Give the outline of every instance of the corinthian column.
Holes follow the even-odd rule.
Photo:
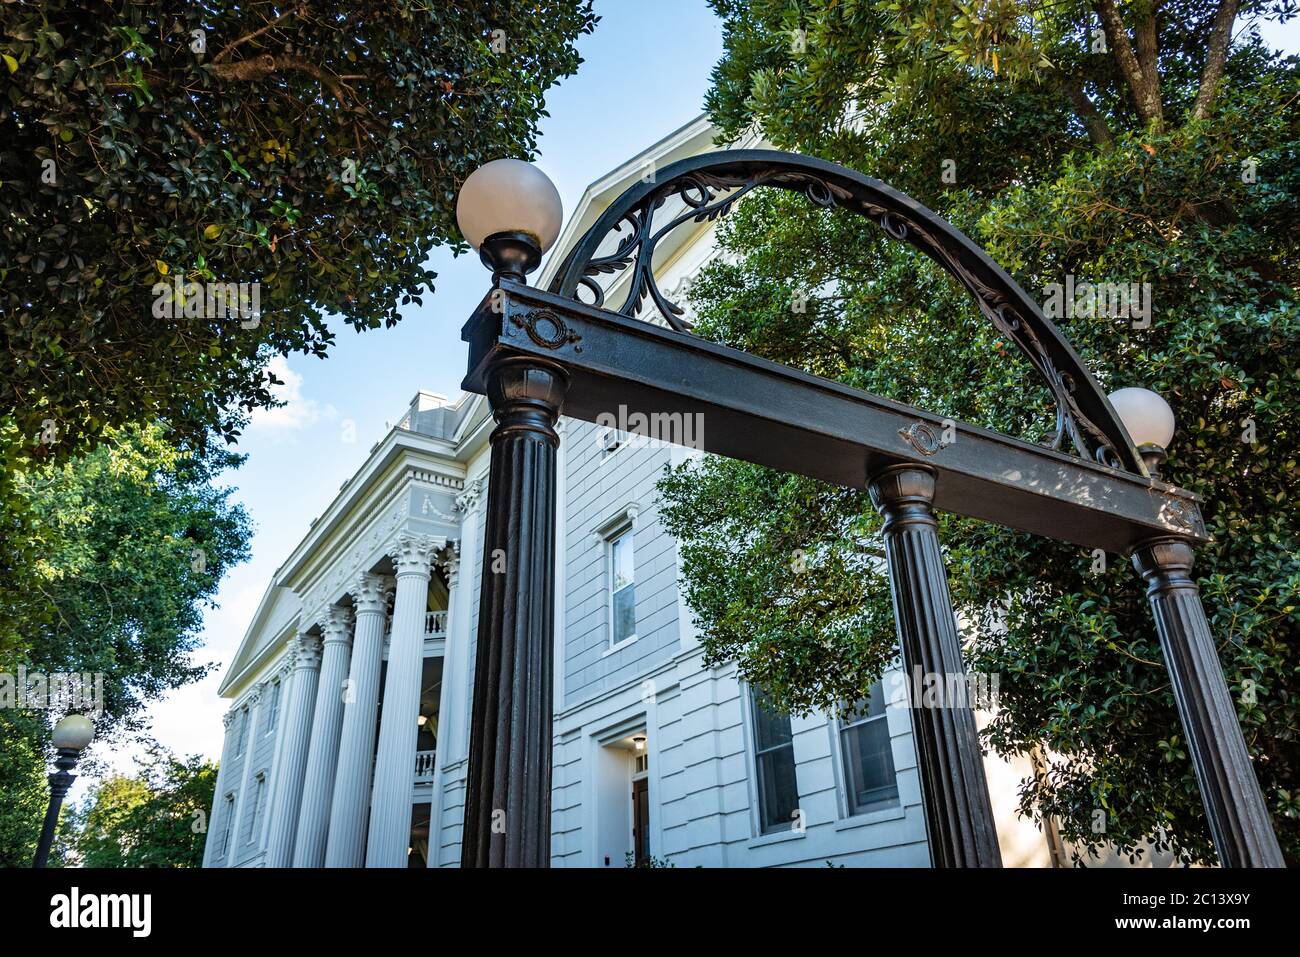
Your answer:
[[[365,860],[366,827],[370,801],[385,615],[384,592],[386,579],[378,575],[361,574],[352,589],[356,619],[349,676],[344,700],[343,719],[339,755],[331,810],[325,867],[361,867]]]
[[[301,633],[294,641],[294,659],[279,756],[280,765],[269,830],[266,867],[287,867],[291,865],[311,729],[310,724],[314,709],[321,657],[320,642],[316,637]]]
[[[426,536],[402,534],[394,554],[397,586],[381,720],[366,857],[366,867],[407,867],[418,727],[419,699],[422,668],[425,614],[427,609],[429,580],[435,551],[441,542]]]
[[[319,624],[324,638],[319,690],[316,697],[293,862],[294,867],[319,868],[324,864],[332,795],[336,772],[343,712],[344,685],[349,666],[351,631],[351,613],[346,609],[332,606]]]

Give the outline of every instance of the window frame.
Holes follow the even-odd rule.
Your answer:
[[[639,637],[636,603],[635,523],[629,520],[604,534],[604,551],[606,570],[607,610],[609,625],[607,652],[611,652],[635,642]],[[629,588],[632,589],[632,611],[633,627],[630,634],[621,638],[616,637],[616,595]],[[629,582],[616,590],[615,579],[617,568],[616,547],[625,537],[631,574]]]
[[[281,703],[282,683],[278,678],[271,682],[269,693],[267,728],[265,734],[269,735],[275,732],[277,727]]]
[[[224,860],[229,858],[232,843],[231,839],[239,823],[235,818],[235,810],[236,804],[234,792],[228,792],[225,796],[225,818],[220,857]]]
[[[759,838],[780,835],[803,836],[794,828],[801,805],[798,776],[798,762],[794,753],[794,729],[789,715],[775,712],[768,712],[784,719],[789,729],[789,741],[783,744],[760,749],[759,740],[759,701],[760,691],[752,685],[747,685],[749,729],[749,741],[752,752],[754,795],[754,824]],[[763,757],[785,748],[789,749],[794,775],[793,813],[786,819],[770,826],[765,825]]]
[[[250,832],[247,845],[255,845],[258,839],[261,822],[265,812],[267,784],[267,776],[265,770],[259,772],[255,777],[256,786],[254,795],[252,817],[250,824]]]
[[[239,729],[236,741],[236,748],[235,757],[242,757],[246,752],[250,718],[250,711],[248,705],[246,704],[240,708]]]
[[[866,715],[846,724],[844,718],[838,713],[830,716],[829,724],[836,751],[838,776],[840,783],[842,816],[846,819],[862,817],[901,806],[901,796],[898,780],[898,770],[892,750],[893,737],[889,722],[889,700],[884,688],[884,682],[882,678],[872,686],[869,697],[879,693],[883,702],[881,713],[876,715]],[[889,761],[893,774],[893,794],[859,805],[849,762],[851,752],[846,741],[847,735],[874,722],[884,722]]]

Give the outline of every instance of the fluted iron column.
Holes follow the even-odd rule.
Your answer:
[[[423,663],[424,630],[431,568],[435,553],[444,542],[429,537],[404,533],[399,538],[394,556],[397,584],[378,744],[366,857],[366,867],[406,868],[408,860],[418,727],[420,687]]]
[[[325,867],[360,867],[364,864],[368,814],[370,806],[385,615],[384,592],[386,579],[378,575],[361,574],[352,590],[356,619],[347,687],[343,699],[343,721],[331,809]]]
[[[1187,740],[1211,833],[1223,867],[1281,867],[1285,865],[1242,733],[1196,584],[1191,574],[1195,553],[1190,541],[1171,535],[1146,541],[1132,556],[1134,566],[1148,583],[1148,594],[1184,733]]]
[[[552,737],[552,670],[557,432],[555,428],[569,380],[559,367],[528,356],[502,359],[486,372],[487,392],[497,425],[491,436],[491,452],[465,816],[461,863],[465,867],[513,866],[548,867],[550,860]]]
[[[318,691],[315,702],[308,759],[304,779],[303,793],[292,866],[302,868],[319,868],[324,864],[334,783],[337,767],[343,712],[344,685],[349,666],[351,635],[351,611],[336,606],[330,608],[319,623],[323,634],[323,648]]]
[[[293,649],[294,661],[283,728],[272,813],[269,826],[266,867],[288,867],[292,862],[311,732],[311,721],[314,710],[321,657],[320,641],[314,635],[301,634],[295,639]]]
[[[933,505],[936,477],[934,470],[911,464],[890,467],[874,476],[868,487],[874,504],[884,517],[884,541],[899,643],[908,681],[914,685],[916,673],[947,688],[949,676],[966,675],[938,537]],[[915,699],[909,702],[924,801],[931,858],[935,867],[1001,867],[1001,859],[974,714],[968,700],[941,701],[937,707]]]

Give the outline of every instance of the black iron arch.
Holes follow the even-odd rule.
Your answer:
[[[952,225],[921,204],[884,183],[838,164],[793,153],[767,150],[737,150],[697,155],[666,166],[650,181],[637,183],[614,201],[568,253],[548,291],[577,300],[580,285],[591,291],[596,306],[604,306],[604,291],[594,277],[632,268],[628,296],[616,312],[632,318],[648,295],[668,324],[682,333],[689,329],[680,306],[668,300],[657,287],[652,268],[654,248],[664,235],[686,222],[699,222],[724,216],[741,197],[757,187],[776,187],[803,194],[817,206],[845,208],[873,219],[892,238],[912,245],[940,265],[973,295],[981,312],[1001,334],[1015,342],[1054,394],[1058,422],[1050,446],[1058,449],[1067,435],[1079,455],[1143,476],[1148,474],[1126,431],[1101,388],[1073,347],[1022,288],[979,247]],[[653,214],[673,194],[685,201],[687,209],[656,229]],[[630,228],[610,254],[595,255],[610,233],[623,233],[624,223]]]

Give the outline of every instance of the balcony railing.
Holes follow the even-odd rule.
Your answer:
[[[432,636],[445,636],[447,628],[447,611],[443,610],[439,611],[427,612],[425,622],[425,634]]]
[[[415,778],[416,782],[432,781],[434,774],[436,751],[418,751],[416,755]]]

